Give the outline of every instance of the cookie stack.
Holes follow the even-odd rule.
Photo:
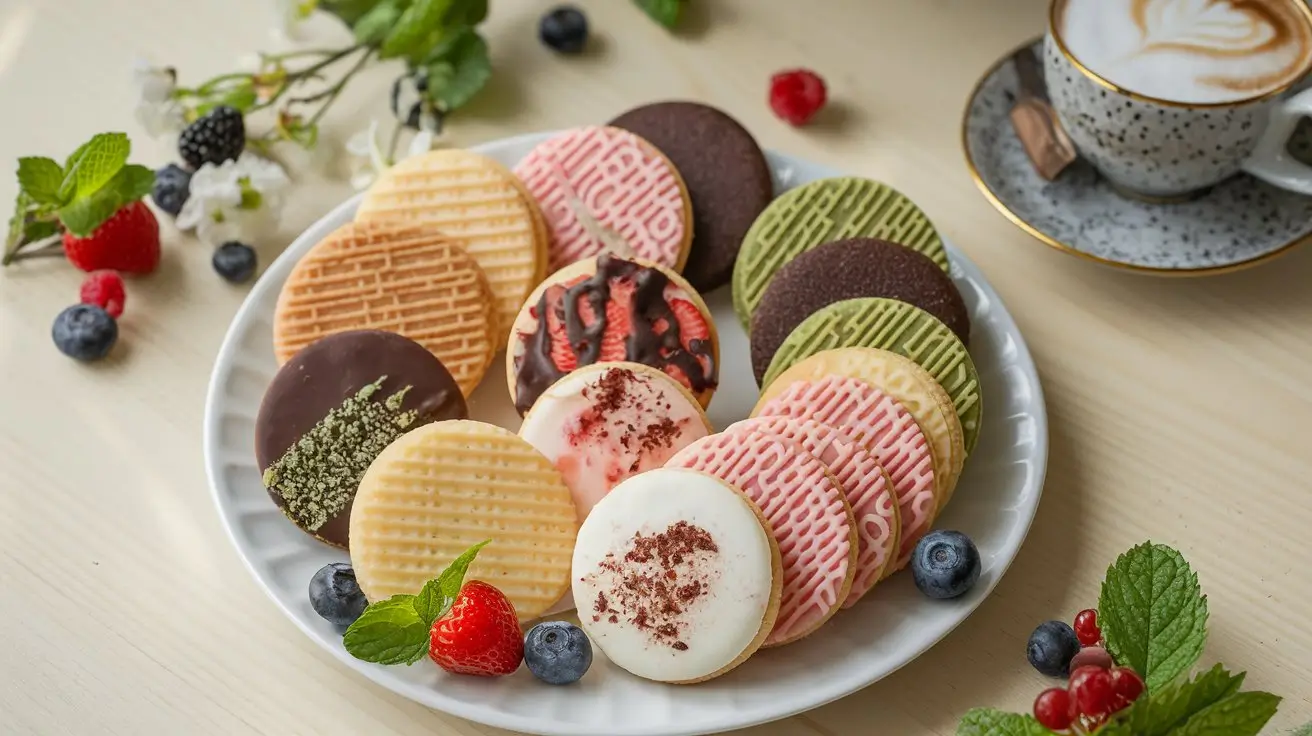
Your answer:
[[[361,590],[373,602],[417,591],[468,547],[491,538],[467,574],[501,588],[524,622],[574,598],[585,630],[617,664],[640,676],[670,682],[698,682],[726,672],[758,649],[799,641],[877,590],[879,582],[903,567],[950,497],[980,428],[979,380],[967,349],[971,324],[939,237],[920,208],[886,185],[859,178],[831,178],[796,187],[774,200],[766,158],[749,133],[726,114],[701,104],[676,102],[637,107],[605,125],[570,129],[542,141],[512,169],[470,150],[441,150],[409,158],[385,172],[363,198],[354,219],[309,249],[287,277],[273,316],[273,349],[281,368],[266,392],[257,419],[256,456],[271,498],[294,524],[323,542],[348,550]],[[750,416],[715,432],[705,412],[721,380],[719,331],[701,293],[730,285],[737,318],[750,332],[751,363],[762,397]],[[523,420],[517,431],[471,420],[468,402],[503,348],[509,398]]]

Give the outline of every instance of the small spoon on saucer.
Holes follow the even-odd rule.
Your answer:
[[[1027,46],[1013,54],[1012,60],[1020,80],[1020,94],[1009,114],[1012,124],[1021,143],[1039,175],[1050,182],[1077,158],[1077,153],[1048,98],[1037,57],[1032,47]]]

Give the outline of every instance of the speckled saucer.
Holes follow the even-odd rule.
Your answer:
[[[1207,275],[1255,265],[1284,253],[1312,234],[1312,198],[1282,190],[1243,174],[1226,181],[1190,201],[1176,204],[1151,204],[1121,197],[1085,161],[1078,161],[1049,183],[1034,171],[1007,116],[1020,86],[1009,53],[986,73],[968,101],[962,135],[967,162],[977,185],[994,206],[1028,234],[1061,251],[1123,269],[1162,275]],[[1292,154],[1303,161],[1312,161],[1312,128],[1305,120],[1289,146]],[[1041,39],[1033,43],[1036,53],[1042,54]]]

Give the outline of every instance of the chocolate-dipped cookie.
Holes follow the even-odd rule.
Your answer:
[[[468,410],[459,386],[441,361],[419,343],[397,334],[372,329],[335,333],[301,349],[284,364],[266,390],[255,423],[255,449],[257,461],[272,499],[297,526],[325,543],[348,548],[348,519],[357,484],[374,457],[400,433],[429,422],[468,417]]]
[[[776,352],[796,327],[814,312],[833,303],[855,298],[886,298],[906,302],[926,311],[948,326],[964,345],[968,345],[970,326],[967,308],[951,277],[927,256],[893,242],[869,238],[852,238],[824,244],[799,255],[780,269],[771,281],[752,317],[750,341],[753,370],[759,385]]]
[[[640,106],[622,114],[608,124],[635,133],[659,149],[675,166],[682,176],[693,205],[693,246],[681,273],[693,287],[704,293],[729,283],[742,239],[757,217],[771,200],[773,192],[772,178],[764,154],[751,134],[733,118],[718,109],[694,102],[670,101]]]

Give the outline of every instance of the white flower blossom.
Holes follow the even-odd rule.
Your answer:
[[[245,151],[239,158],[219,165],[205,163],[191,178],[189,196],[176,220],[178,227],[184,230],[194,229],[201,240],[215,246],[231,240],[256,241],[278,227],[283,201],[283,192],[291,182],[279,164]]]
[[[287,39],[295,40],[300,37],[301,26],[313,13],[317,7],[319,0],[275,0],[275,6],[279,20],[279,24],[276,30]]]
[[[351,157],[351,185],[357,190],[367,189],[379,175],[397,162],[387,158],[378,136],[380,126],[377,120],[371,120],[369,127],[351,137],[344,146]],[[437,138],[434,132],[428,129],[421,129],[412,138],[400,160],[424,153],[432,149]]]
[[[133,77],[139,92],[138,101],[134,111],[137,120],[151,137],[159,138],[178,134],[186,125],[183,108],[173,96],[176,85],[176,74],[172,68],[154,66],[144,59],[138,59],[134,64]]]

